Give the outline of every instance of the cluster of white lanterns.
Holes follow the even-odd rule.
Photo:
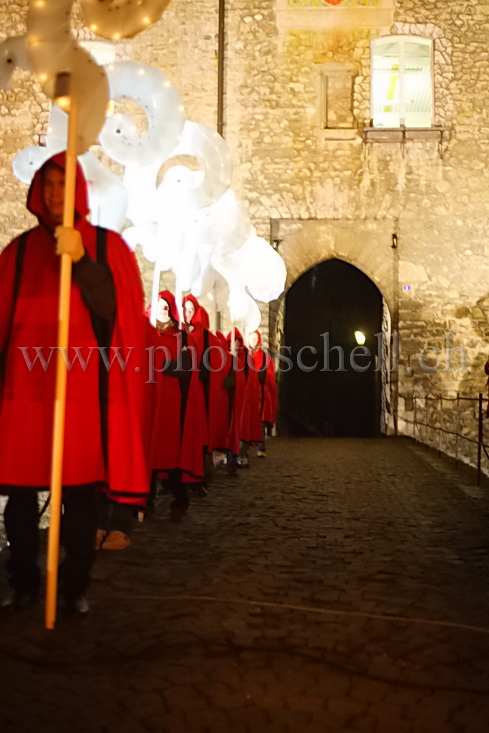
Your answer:
[[[128,219],[132,225],[122,233],[131,248],[141,247],[145,257],[154,264],[152,304],[156,304],[161,272],[171,270],[175,274],[177,297],[189,290],[197,297],[210,297],[220,312],[228,308],[230,321],[241,323],[248,332],[259,327],[260,311],[254,299],[267,302],[277,298],[284,289],[286,273],[284,262],[266,240],[257,236],[246,210],[231,190],[232,164],[229,149],[223,138],[212,129],[186,119],[178,90],[160,70],[134,62],[124,61],[104,66],[111,100],[128,99],[137,103],[146,115],[146,130],[140,134],[136,120],[124,114],[107,115],[99,137],[100,144],[107,155],[125,168],[122,180],[107,169],[91,150],[79,157],[89,184],[90,206],[94,223],[121,231]],[[67,136],[67,115],[53,105],[45,147],[31,146],[19,152],[13,162],[14,173],[22,182],[29,183],[36,170],[53,154],[65,149]],[[4,65],[6,41],[0,48],[0,65]],[[21,39],[15,39],[20,57],[22,49]]]

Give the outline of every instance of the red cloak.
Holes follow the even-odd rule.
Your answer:
[[[192,321],[197,333],[201,331],[203,338],[203,360],[200,377],[204,388],[208,431],[208,451],[224,449],[227,426],[228,393],[223,386],[224,376],[228,373],[230,362],[230,356],[227,350],[227,342],[222,343],[219,338],[210,331],[208,312],[200,305]]]
[[[117,304],[109,360],[119,353],[121,360],[127,362],[125,370],[115,358],[108,375],[107,419],[108,423],[107,460],[105,465],[101,428],[101,408],[99,396],[99,352],[90,314],[76,282],[72,280],[68,358],[75,358],[74,346],[89,363],[82,365],[78,359],[68,373],[65,430],[65,439],[62,481],[63,487],[92,484],[104,485],[109,496],[118,501],[144,505],[148,489],[147,444],[143,415],[145,347],[143,321],[143,293],[140,275],[134,256],[120,236],[114,232],[106,231],[106,261],[113,278],[117,294]],[[13,290],[19,238],[12,241],[0,255],[0,311],[4,316],[0,325],[0,350],[4,350],[6,359],[5,381],[0,409],[0,491],[7,493],[16,486],[49,487],[56,364],[60,259],[55,253],[56,243],[43,202],[41,169],[35,175],[28,193],[27,207],[38,219],[39,225],[28,234],[17,300],[13,311]],[[85,250],[96,260],[96,228],[87,222],[88,202],[86,183],[79,164],[77,170],[75,204],[75,227],[81,234]],[[50,160],[64,170],[65,156],[62,152]],[[36,347],[47,362],[43,365],[39,356],[36,360]]]
[[[232,356],[230,373],[227,378],[234,376],[235,385],[234,390],[230,391],[230,396],[232,408],[232,414],[229,426],[227,440],[227,448],[232,451],[235,455],[239,454],[241,435],[241,424],[245,402],[246,384],[246,371],[247,367],[246,362],[246,352],[244,348],[236,346],[236,355]],[[236,341],[240,339],[243,344],[243,338],[239,330],[235,327],[234,332]],[[228,348],[231,349],[231,331],[227,336],[227,340]]]
[[[258,337],[258,346],[251,351],[253,361],[255,368],[259,375],[260,389],[261,420],[271,425],[275,425],[277,408],[277,390],[275,376],[275,369],[273,361],[269,353],[265,352],[262,347],[262,341],[260,331],[255,331]]]
[[[187,374],[188,382],[185,382],[183,371],[177,371],[173,376],[170,370],[166,372],[162,371],[165,362],[174,362],[178,366],[183,366],[182,351],[186,339],[188,352],[198,351],[192,334],[183,333],[179,328],[173,326],[160,333],[157,329],[151,327],[155,359],[156,403],[152,428],[150,454],[150,466],[152,470],[163,472],[178,469],[182,471],[184,481],[202,480],[204,474],[203,453],[203,436],[202,431],[203,419],[198,372],[195,367]],[[169,291],[163,291],[158,295],[169,304],[171,318],[177,322],[178,316],[174,295]]]

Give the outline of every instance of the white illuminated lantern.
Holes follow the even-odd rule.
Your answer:
[[[30,70],[30,63],[27,50],[25,36],[17,36],[8,38],[0,44],[0,89],[10,89],[12,77],[15,68],[20,68],[26,70]]]
[[[81,4],[82,8],[83,19],[92,32],[111,40],[118,40],[122,38],[131,38],[155,23],[169,4],[170,0],[138,0],[134,2],[130,0],[106,0],[102,2],[98,0],[82,0]]]
[[[23,183],[29,185],[37,170],[51,157],[52,153],[44,147],[34,146],[30,146],[18,152],[12,163],[12,168],[15,176]]]
[[[234,252],[240,248],[245,241],[250,231],[250,221],[248,213],[245,208],[237,199],[232,189],[228,189],[214,204],[196,212],[192,224],[194,235],[199,241],[201,246],[207,246],[212,247],[212,252],[222,254]]]
[[[26,40],[30,65],[44,93],[53,101],[57,99],[56,82],[59,73],[68,73],[70,79],[69,92],[71,99],[76,101],[78,112],[77,139],[77,153],[82,154],[95,142],[104,123],[106,110],[109,99],[108,81],[104,70],[87,51],[80,46],[71,30],[71,11],[74,0],[31,0],[27,15],[27,29]]]
[[[278,298],[284,289],[286,278],[286,268],[283,259],[270,245],[266,240],[258,236],[253,232],[236,255],[226,258],[227,265],[238,274],[238,278],[247,288],[252,297],[263,302],[269,302]]]
[[[203,125],[186,120],[179,144],[171,153],[171,157],[184,155],[195,157],[199,164],[201,172],[199,176],[194,176],[192,182],[186,189],[182,186],[178,191],[180,204],[190,209],[207,207],[217,201],[230,186],[232,175],[232,164],[230,152],[226,142],[216,131]],[[161,185],[163,195],[167,192],[164,180]]]
[[[91,152],[81,156],[80,161],[87,179],[93,222],[116,230],[121,230],[127,217],[135,225],[124,231],[124,238],[133,251],[139,245],[145,258],[154,263],[153,294],[152,301],[156,302],[161,271],[173,271],[176,277],[177,301],[182,292],[191,290],[197,297],[211,297],[219,311],[228,308],[233,322],[241,322],[250,332],[259,326],[260,313],[253,298],[266,302],[277,298],[284,289],[286,273],[283,260],[265,240],[256,236],[247,211],[230,188],[232,165],[228,147],[222,137],[206,126],[185,120],[179,93],[163,73],[156,69],[131,62],[119,62],[106,65],[112,99],[126,98],[138,103],[146,115],[147,131],[141,135],[134,119],[124,114],[110,115],[106,120],[99,139],[106,153],[125,168],[123,185]],[[46,139],[46,148],[31,147],[21,151],[14,160],[14,172],[24,183],[29,183],[35,171],[54,153],[66,149],[67,115],[53,106]],[[0,46],[0,81],[3,72],[12,71],[7,59],[16,55],[15,66],[24,62],[22,38],[9,40]],[[157,180],[163,163],[167,168],[158,187]],[[183,164],[179,155],[192,160],[191,167]]]
[[[123,165],[135,164],[141,166],[163,162],[179,142],[185,122],[184,110],[178,90],[161,71],[152,67],[127,61],[110,64],[106,67],[108,72],[110,85],[110,99],[115,100],[123,98],[132,100],[137,103],[146,114],[147,128],[146,132],[140,135],[134,121],[127,115],[119,114],[108,117],[100,136],[100,142],[108,154],[117,162]]]
[[[249,308],[247,313],[244,319],[244,324],[245,330],[249,333],[258,329],[260,325],[261,321],[261,314],[257,304],[251,297],[249,300]]]
[[[90,219],[92,224],[100,226],[120,232],[125,224],[128,201],[127,193],[121,180],[105,167],[92,152],[88,152],[79,158],[87,182],[89,199]]]

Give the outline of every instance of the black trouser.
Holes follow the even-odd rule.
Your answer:
[[[60,567],[60,590],[66,597],[76,597],[85,593],[90,581],[90,573],[95,557],[96,517],[96,500],[95,487],[71,487],[63,491],[63,513],[61,523],[61,543],[65,552],[65,556]],[[9,557],[7,568],[10,585],[19,592],[36,592],[39,588],[41,576],[38,560],[39,539],[37,490],[25,487],[16,487],[9,497],[4,516],[5,528],[9,545]]]
[[[239,457],[242,459],[247,459],[249,456],[249,451],[251,444],[251,442],[245,441],[241,441],[240,444],[240,450]]]
[[[97,528],[108,532],[115,531],[121,531],[130,537],[135,509],[133,505],[120,503],[110,500],[104,493],[97,495]]]
[[[257,452],[258,451],[266,452],[266,443],[267,427],[267,423],[263,422],[262,423],[262,441],[258,444],[257,448]]]
[[[186,511],[190,504],[190,500],[188,490],[188,484],[183,482],[182,483],[181,470],[170,470],[168,473],[168,478],[164,479],[164,483],[170,491],[174,498],[172,504],[172,508],[178,508]]]

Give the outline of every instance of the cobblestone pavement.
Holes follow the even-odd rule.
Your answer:
[[[250,467],[233,480],[219,473],[207,498],[194,500],[189,514],[181,525],[168,521],[168,498],[164,496],[155,516],[136,528],[130,550],[99,553],[90,594],[92,611],[86,620],[59,618],[55,631],[44,631],[41,608],[0,618],[0,730],[4,733],[97,732],[229,733],[264,732],[488,733],[489,722],[489,489],[475,487],[471,471],[454,471],[450,462],[405,439],[360,440],[272,439],[267,459],[252,458]]]

